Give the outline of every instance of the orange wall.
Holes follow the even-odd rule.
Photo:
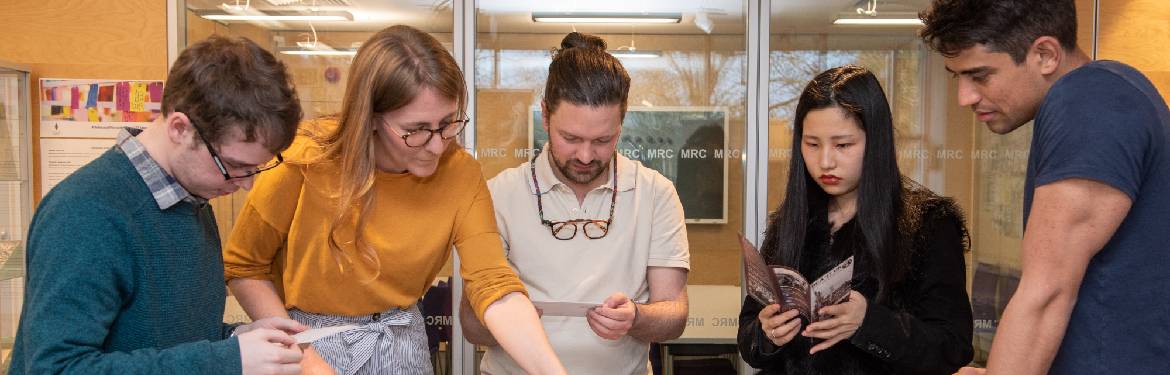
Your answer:
[[[1100,0],[1100,32],[1098,38],[1098,59],[1105,59],[1121,61],[1138,69],[1150,79],[1165,99],[1170,93],[1170,2],[1163,0]]]
[[[143,80],[164,80],[167,72],[166,39],[166,2],[153,0],[0,0],[0,34],[5,38],[0,44],[0,59],[31,66],[31,85],[34,94],[40,78]],[[34,201],[40,201],[39,136],[39,103],[36,95],[30,95],[32,99],[32,136]]]

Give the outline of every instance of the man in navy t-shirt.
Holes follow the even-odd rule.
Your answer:
[[[995,132],[1003,135],[1035,119],[1026,180],[1022,272],[1019,287],[1003,314],[986,369],[989,373],[1040,374],[1166,373],[1170,368],[1170,300],[1161,293],[1170,290],[1170,167],[1170,110],[1153,85],[1138,70],[1116,61],[1093,61],[1076,46],[1076,14],[1073,0],[933,0],[932,9],[921,14],[925,27],[920,33],[928,44],[944,56],[946,66],[959,80],[958,101]]]

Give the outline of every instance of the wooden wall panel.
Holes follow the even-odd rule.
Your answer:
[[[210,20],[205,19],[188,10],[186,13],[186,39],[188,44],[194,43],[206,38],[214,34],[227,35],[228,28],[226,25]]]
[[[1162,0],[1100,0],[1100,30],[1098,52],[1098,58],[1121,61],[1134,67],[1143,72],[1154,84],[1164,98],[1170,95],[1170,2]]]
[[[1094,37],[1094,22],[1095,0],[1076,0],[1077,18],[1077,43],[1079,48],[1084,51],[1087,55],[1092,56]]]
[[[30,85],[35,89],[41,78],[150,80],[165,80],[167,70],[166,49],[166,2],[151,0],[4,0],[0,5],[0,35],[5,35],[5,41],[0,44],[0,59],[28,65],[32,68]],[[32,137],[34,202],[39,202],[41,196],[39,158],[39,107],[39,100],[32,99]]]

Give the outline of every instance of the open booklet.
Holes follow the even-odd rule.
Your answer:
[[[849,257],[811,284],[797,271],[789,267],[767,264],[755,247],[740,233],[739,238],[744,261],[744,269],[749,295],[765,306],[773,304],[781,304],[781,313],[795,308],[811,323],[825,319],[817,313],[822,307],[838,304],[847,300],[851,290],[851,282],[853,275],[853,257]]]

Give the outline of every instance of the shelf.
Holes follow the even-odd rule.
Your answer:
[[[7,280],[24,276],[24,252],[20,241],[0,241],[0,269],[0,281]]]

